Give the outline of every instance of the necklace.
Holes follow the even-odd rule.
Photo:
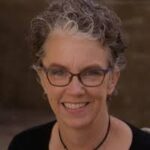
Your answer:
[[[100,148],[107,138],[110,130],[111,121],[110,123],[110,116],[109,118],[108,125],[106,133],[104,137],[100,143],[96,146],[97,147],[92,150],[98,150],[98,148]],[[64,148],[64,149],[69,150],[65,144],[63,140],[59,129],[58,133],[59,131],[59,137],[62,144]]]

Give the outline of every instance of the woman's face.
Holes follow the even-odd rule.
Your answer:
[[[113,91],[115,86],[118,79],[118,72],[114,71],[107,73],[103,82],[100,86],[94,87],[87,87],[81,84],[77,77],[74,77],[69,85],[62,87],[57,87],[50,84],[48,80],[44,71],[40,71],[39,74],[43,88],[48,97],[49,102],[52,109],[59,123],[70,127],[79,128],[84,127],[100,119],[103,115],[103,114],[107,113],[107,105],[106,103],[107,95],[110,95]],[[67,34],[57,34],[59,33],[49,36],[45,43],[43,47],[45,51],[45,55],[43,59],[43,64],[45,68],[49,69],[53,68],[57,68],[57,70],[62,70],[64,69],[76,74],[80,72],[86,68],[98,67],[104,69],[108,69],[108,50],[101,45],[98,41],[77,37]]]

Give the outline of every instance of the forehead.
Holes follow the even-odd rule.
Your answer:
[[[69,68],[77,67],[78,69],[86,67],[89,65],[98,65],[102,67],[104,67],[108,65],[108,49],[102,46],[102,45],[99,41],[95,40],[93,40],[83,37],[70,35],[68,34],[57,33],[49,35],[43,46],[44,52],[43,64],[47,67],[54,63],[57,64],[63,65]]]

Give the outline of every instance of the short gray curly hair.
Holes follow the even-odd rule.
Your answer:
[[[37,64],[41,58],[44,52],[42,49],[42,47],[49,34],[50,34],[55,30],[59,29],[67,31],[71,33],[80,33],[80,35],[90,38],[98,40],[104,44],[102,45],[109,47],[111,56],[111,65],[117,65],[120,69],[121,70],[126,65],[126,61],[125,57],[124,50],[126,47],[123,37],[121,26],[121,22],[118,16],[111,10],[104,6],[97,3],[93,0],[53,0],[49,5],[49,7],[31,21],[31,43],[33,51],[33,55],[34,63]]]

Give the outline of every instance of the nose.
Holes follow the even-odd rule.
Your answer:
[[[81,82],[79,80],[77,76],[74,76],[72,79],[72,80],[68,86],[67,87],[67,93],[71,95],[78,96],[80,96],[84,94],[85,93],[85,89]]]

